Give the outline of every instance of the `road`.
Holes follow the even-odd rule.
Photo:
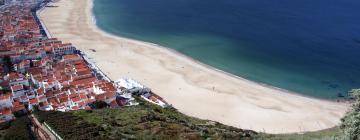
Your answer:
[[[33,130],[37,137],[42,140],[56,140],[56,137],[43,125],[31,114],[32,115],[28,115],[29,119],[30,119],[33,125]]]

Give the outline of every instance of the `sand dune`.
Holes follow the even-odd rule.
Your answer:
[[[59,38],[65,42],[71,42],[93,59],[96,63],[108,76],[114,80],[123,77],[129,77],[137,80],[149,87],[180,111],[188,115],[204,119],[212,120],[237,127],[272,133],[286,133],[293,132],[312,131],[332,127],[339,123],[347,108],[346,104],[332,102],[300,96],[286,91],[263,85],[240,78],[209,68],[173,51],[153,44],[114,36],[106,33],[97,28],[93,21],[91,12],[92,0],[62,0],[52,4],[60,7],[47,8],[41,12],[41,17],[49,30],[53,37]],[[96,52],[89,50],[94,48]]]

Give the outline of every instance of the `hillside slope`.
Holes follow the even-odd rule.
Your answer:
[[[118,109],[113,109],[107,108],[87,111],[83,110],[65,113],[52,111],[48,112],[36,112],[36,116],[39,118],[40,122],[47,122],[51,127],[57,131],[60,136],[64,139],[117,139],[121,138],[132,139],[205,139],[209,138],[216,139],[251,139],[256,133],[252,131],[240,129],[220,124],[215,122],[193,118],[180,113],[173,108],[163,108],[141,101],[140,105]]]

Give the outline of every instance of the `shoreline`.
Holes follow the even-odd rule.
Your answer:
[[[154,82],[139,81],[148,87],[152,88],[156,93],[170,103],[175,103],[175,107],[181,112],[194,117],[213,120],[229,125],[246,129],[252,129],[258,131],[264,131],[274,133],[287,133],[294,132],[313,131],[328,128],[337,124],[340,118],[345,112],[348,105],[327,100],[309,97],[265,84],[254,82],[218,69],[200,62],[172,49],[155,44],[117,36],[102,30],[96,26],[96,19],[92,14],[93,0],[81,0],[82,4],[86,3],[86,7],[78,12],[84,12],[85,19],[80,20],[89,25],[90,32],[83,35],[95,34],[98,33],[98,36],[107,41],[110,45],[120,43],[121,47],[113,48],[109,50],[123,48],[130,53],[137,53],[143,57],[148,55],[137,51],[149,51],[151,56],[152,51],[157,51],[174,59],[173,65],[185,65],[191,68],[190,72],[183,70],[185,74],[179,74],[175,71],[181,71],[168,66],[169,61],[161,60],[156,60],[156,64],[160,65],[164,68],[157,68],[160,66],[155,66],[158,70],[173,76],[167,76],[170,78],[176,77],[174,84],[180,83],[184,86],[178,89],[184,88],[191,92],[202,92],[183,96],[172,94],[166,94],[165,91],[174,91],[179,86],[169,85],[171,88],[166,87],[156,88],[159,84],[152,86]],[[111,74],[117,70],[109,67],[113,64],[105,63],[106,59],[105,56],[97,55],[100,52],[92,53],[86,49],[94,49],[86,46],[90,44],[92,40],[86,41],[87,36],[83,36],[84,39],[73,39],[74,36],[67,36],[68,32],[65,28],[61,40],[72,42],[74,41],[80,43],[74,43],[75,46],[94,57],[94,61],[100,64],[99,68],[113,79],[119,75]],[[284,126],[280,126],[276,129],[276,124],[280,123],[282,118],[289,115],[289,117],[301,115],[304,111],[316,113],[323,110],[325,105],[325,112],[331,112],[332,116],[327,118],[319,118],[309,121],[312,122],[326,121],[320,123],[324,126],[316,125],[305,125],[299,126],[310,117],[313,115],[304,116],[297,119],[291,119],[294,123]],[[212,85],[220,85],[220,89],[223,86],[221,82],[230,83],[231,92],[225,87],[216,91],[211,91],[209,83],[216,83]],[[176,101],[177,98],[171,96],[176,96],[182,99],[194,98],[193,101],[204,100],[200,102],[206,105],[197,104],[193,102],[187,103]],[[201,105],[202,109],[207,109],[211,105],[217,111],[207,112],[194,112],[202,110],[200,109],[189,109],[195,105]],[[149,76],[150,71],[146,75],[141,72],[138,77],[135,73],[136,77],[130,77],[136,79],[145,77],[152,80],[163,81],[163,79]],[[302,105],[313,104],[317,105],[308,109],[304,108],[295,110]],[[54,26],[50,27],[49,32],[55,37],[59,34],[50,32],[56,30],[55,25],[58,26],[54,21]],[[60,9],[67,6],[70,7],[71,2],[62,0],[63,6],[57,7]],[[254,112],[263,113],[258,115],[272,116],[269,118],[255,117]],[[236,106],[233,112],[235,115],[226,114],[228,108],[232,108]],[[213,81],[209,82],[205,76],[218,76]],[[204,75],[206,79],[202,77],[198,78],[194,73],[198,71]],[[41,16],[46,25],[52,19]],[[216,117],[208,116],[217,113],[225,111],[222,115]],[[232,101],[229,103],[226,101],[215,101],[223,98]],[[133,45],[141,49],[136,48],[124,47],[124,44],[129,46]],[[238,117],[243,117],[243,122],[236,121]],[[248,113],[253,114],[245,117],[241,113]],[[271,119],[280,115],[274,123]],[[60,10],[69,15],[71,11]],[[44,11],[52,10],[57,8],[46,8]],[[74,35],[78,35],[83,33],[74,31]],[[128,64],[136,63],[136,61],[130,61]],[[201,98],[207,98],[212,101],[207,101]],[[234,101],[234,97],[242,98]],[[217,106],[211,103],[221,103]],[[220,82],[217,82],[218,78],[222,78]],[[96,50],[103,49],[99,46]],[[113,62],[114,65],[121,62]],[[287,105],[293,105],[293,107],[287,107]],[[151,59],[155,57],[145,57]],[[201,81],[200,85],[196,81]],[[297,102],[294,106],[292,102]],[[260,124],[255,122],[260,120]],[[140,57],[136,60],[142,60]],[[126,64],[120,64],[122,65],[126,67]],[[135,66],[129,68],[138,68]],[[271,101],[269,103],[262,101]],[[283,123],[292,123],[288,121]],[[189,75],[190,79],[185,76]],[[247,102],[245,103],[237,103],[239,102]],[[121,72],[126,74],[126,71]],[[253,109],[248,110],[248,107]],[[43,14],[48,12],[41,12]],[[286,114],[287,111],[291,113]],[[292,127],[290,125],[297,125]],[[81,6],[79,3],[77,6]],[[215,95],[210,93],[216,93]],[[305,128],[299,130],[299,128]],[[251,123],[246,123],[248,121]]]
[[[95,16],[93,12],[94,2],[94,0],[90,0],[90,4],[91,18],[92,19],[91,26],[100,32],[110,37],[114,38],[118,38],[125,39],[130,41],[134,41],[136,43],[141,43],[146,44],[146,47],[158,47],[158,48],[166,50],[179,56],[179,57],[183,57],[186,59],[204,67],[214,71],[217,72],[221,73],[233,78],[246,81],[255,84],[276,90],[279,90],[288,94],[292,94],[296,96],[302,96],[302,97],[331,102],[338,103],[336,102],[337,98],[331,99],[326,99],[318,97],[314,97],[309,95],[305,95],[300,93],[295,92],[282,88],[270,85],[265,83],[253,81],[234,74],[225,71],[204,63],[191,57],[184,54],[174,49],[163,46],[155,43],[138,40],[118,35],[107,32],[98,27],[96,23],[97,21]]]

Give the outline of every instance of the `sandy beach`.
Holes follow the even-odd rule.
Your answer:
[[[340,123],[340,119],[346,111],[348,105],[344,104],[301,96],[287,91],[263,85],[227,74],[196,62],[189,58],[168,49],[149,43],[114,36],[104,32],[97,28],[92,17],[91,9],[92,5],[92,0],[62,0],[51,4],[59,7],[49,7],[42,11],[40,15],[51,35],[63,41],[72,43],[79,49],[85,52],[98,66],[103,71],[113,80],[126,77],[135,79],[150,88],[157,94],[161,96],[181,112],[194,117],[216,121],[229,125],[241,128],[270,133],[287,133],[294,132],[313,131],[332,127]],[[95,48],[96,52],[91,51]]]

